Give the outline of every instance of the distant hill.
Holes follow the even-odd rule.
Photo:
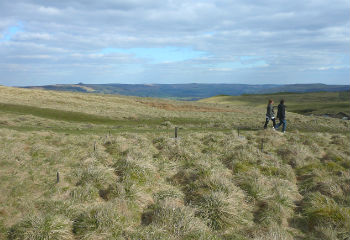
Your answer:
[[[314,84],[303,84],[281,85],[267,84],[259,85],[237,84],[158,84],[81,84],[67,84],[38,86],[29,86],[24,88],[37,88],[49,90],[83,92],[90,92],[108,94],[117,94],[129,96],[150,97],[179,99],[184,100],[196,100],[210,97],[218,95],[229,95],[236,96],[244,94],[269,93],[284,92],[304,92],[337,91],[342,91],[349,90],[349,85],[336,85]]]
[[[299,93],[307,92],[333,92],[349,90],[349,85],[335,85],[315,84],[292,84],[288,85],[284,85],[270,88],[266,89],[259,90],[257,93],[271,93],[290,92],[301,92]]]

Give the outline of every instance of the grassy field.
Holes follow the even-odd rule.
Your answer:
[[[262,107],[266,105],[268,100],[272,98],[275,102],[276,107],[281,99],[284,99],[288,111],[303,114],[327,115],[334,116],[341,112],[346,114],[350,117],[350,92],[348,91],[346,92],[328,92],[306,93],[285,93],[267,94],[253,95],[231,96],[217,96],[210,98],[200,100],[201,102],[212,103],[216,103],[231,104],[243,106],[257,106]]]
[[[227,239],[254,240],[307,239],[348,239],[350,232],[350,121],[312,116],[304,116],[287,111],[288,120],[287,134],[271,130],[262,130],[265,117],[265,107],[246,103],[242,105],[196,102],[186,102],[145,98],[21,89],[0,86],[0,239],[175,239]],[[174,126],[179,127],[178,138],[174,138]]]

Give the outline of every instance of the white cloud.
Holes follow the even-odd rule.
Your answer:
[[[14,40],[25,41],[46,40],[45,41],[53,40],[54,38],[53,36],[47,33],[43,33],[27,32],[20,32],[22,33],[18,33]]]
[[[207,70],[212,71],[226,72],[233,71],[233,69],[229,68],[210,68]]]
[[[8,72],[4,63],[23,67],[28,70],[28,76],[44,80],[43,72],[37,69],[50,69],[52,75],[46,80],[56,82],[62,78],[55,79],[55,73],[67,77],[66,81],[73,81],[90,73],[90,82],[109,82],[120,74],[113,70],[106,72],[106,65],[110,69],[118,69],[123,72],[124,80],[130,78],[134,81],[153,82],[157,74],[162,76],[162,81],[214,81],[245,81],[250,83],[279,81],[283,75],[294,76],[297,71],[306,75],[298,75],[298,81],[332,81],[339,83],[348,82],[349,76],[350,26],[349,6],[346,0],[290,1],[282,1],[268,0],[264,1],[244,0],[225,1],[219,0],[198,1],[178,0],[173,1],[131,0],[114,1],[108,0],[82,0],[78,1],[66,0],[55,1],[37,0],[0,1],[0,39],[4,39],[5,31],[19,22],[23,23],[23,28],[8,40],[0,40],[0,73],[4,79],[16,80],[20,85],[22,76]],[[171,62],[171,55],[162,57],[166,65],[147,62],[141,55],[124,53],[98,54],[101,49],[109,48],[120,49],[166,49],[170,47],[205,52],[206,56],[195,56]],[[258,56],[262,64],[240,67],[226,67],[223,63],[236,61],[241,56]],[[337,78],[327,80],[325,76],[305,74],[308,71],[338,71]],[[0,84],[12,84],[8,82],[0,80]],[[264,70],[264,78],[259,77]],[[334,66],[346,66],[341,69]],[[137,68],[139,75],[134,75]],[[103,78],[98,77],[99,72]]]
[[[51,59],[55,58],[51,55],[18,55],[16,56],[10,56],[10,58],[15,57],[15,58],[26,59]]]
[[[59,9],[52,7],[39,6],[37,10],[39,11],[37,12],[47,15],[58,15],[62,12]]]

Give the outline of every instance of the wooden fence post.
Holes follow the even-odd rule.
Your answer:
[[[96,151],[96,142],[94,142],[94,151]]]
[[[175,127],[175,138],[179,137],[178,136],[178,127]]]
[[[262,139],[261,142],[261,152],[263,152],[264,146],[264,139]]]
[[[60,176],[58,171],[57,170],[56,177],[56,183],[59,183],[60,179]]]

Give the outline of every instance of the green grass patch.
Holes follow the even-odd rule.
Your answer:
[[[309,227],[312,228],[316,227],[320,225],[327,226],[331,226],[342,229],[347,230],[347,232],[350,227],[350,207],[342,207],[337,204],[334,200],[317,192],[309,195],[304,204],[303,208],[303,212],[308,220]]]
[[[263,94],[258,94],[235,96],[218,96],[206,99],[199,100],[203,102],[220,103],[228,104],[231,103],[235,105],[250,106],[260,106],[262,107],[266,105],[268,100],[272,98],[275,102],[276,107],[281,99],[285,99],[286,111],[293,112],[303,114],[314,114],[318,115],[329,114],[334,115],[340,112],[350,115],[350,94],[349,90],[344,92],[326,92],[304,93],[285,93]]]
[[[210,122],[208,121],[196,118],[164,118],[142,119],[115,119],[103,116],[90,114],[79,112],[68,111],[48,108],[42,108],[31,106],[14,104],[0,103],[0,111],[8,113],[13,113],[23,115],[31,115],[43,118],[70,122],[85,123],[97,124],[110,125],[120,125],[125,126],[134,125],[160,125],[166,120],[171,122],[174,124],[202,124]]]

